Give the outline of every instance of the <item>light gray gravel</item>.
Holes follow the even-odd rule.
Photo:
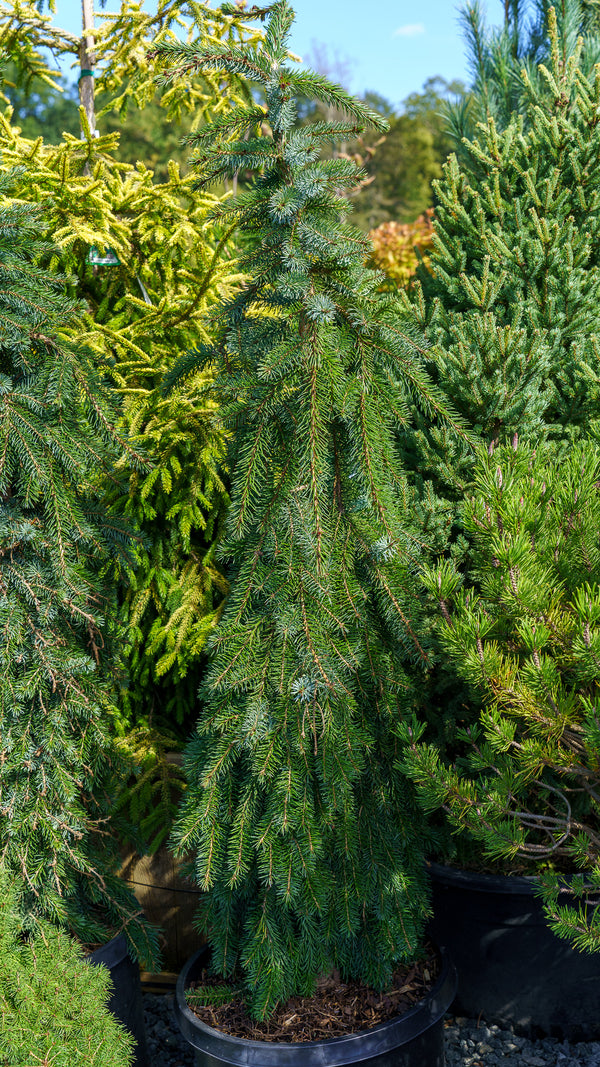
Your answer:
[[[487,1026],[484,1022],[447,1015],[445,1021],[446,1055],[446,1067],[600,1067],[600,1042],[570,1044],[550,1038],[531,1040],[514,1034],[512,1030],[493,1025]],[[151,1067],[194,1067],[194,1052],[180,1034],[173,1012],[174,994],[161,995],[144,993],[143,999]]]

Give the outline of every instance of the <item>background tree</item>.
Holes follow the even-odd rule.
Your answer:
[[[426,79],[420,92],[413,92],[404,99],[402,106],[404,115],[423,124],[432,133],[434,153],[439,160],[444,161],[455,146],[453,137],[447,123],[449,105],[471,100],[472,93],[460,79],[453,79],[449,82],[438,74]]]
[[[13,60],[4,64],[1,91],[6,103],[12,108],[12,122],[21,129],[22,136],[32,141],[41,136],[49,143],[56,144],[60,142],[65,131],[75,136],[79,131],[78,99],[76,87],[68,82],[67,78],[55,76],[56,88],[38,76],[27,78],[24,69]]]
[[[123,929],[135,954],[151,966],[157,960],[157,935],[140,916],[136,900],[117,875],[118,856],[105,829],[123,766],[110,734],[111,675],[114,668],[114,598],[110,581],[101,574],[102,561],[118,563],[128,551],[128,530],[102,508],[97,485],[98,471],[108,481],[121,455],[140,470],[142,457],[116,432],[109,398],[90,349],[64,335],[85,337],[84,306],[64,296],[62,279],[43,265],[53,250],[38,238],[44,227],[38,208],[9,200],[10,181],[4,176],[0,190],[0,594],[0,748],[0,833],[3,865],[14,881],[23,930],[37,932],[40,920],[50,920],[88,943],[103,941]]]
[[[365,161],[365,168],[370,180],[354,199],[356,225],[367,230],[373,229],[383,222],[392,221],[402,224],[409,224],[434,204],[433,180],[441,176],[441,168],[453,144],[447,129],[446,104],[448,100],[457,97],[464,98],[465,89],[461,82],[455,81],[449,83],[438,76],[427,79],[421,93],[410,94],[403,103],[401,112],[390,119],[390,126],[383,141]],[[377,110],[389,117],[389,110],[373,101]]]
[[[146,166],[117,161],[118,134],[90,137],[83,114],[84,137],[68,135],[58,144],[37,143],[18,133],[8,111],[0,121],[3,166],[26,164],[18,191],[21,199],[46,204],[47,229],[53,234],[76,295],[85,299],[90,314],[86,324],[86,338],[96,362],[115,388],[121,422],[154,464],[146,474],[117,466],[115,479],[101,486],[113,515],[126,518],[145,533],[121,587],[120,625],[127,638],[123,650],[128,675],[115,675],[117,712],[114,724],[140,775],[134,790],[143,786],[153,848],[167,835],[173,795],[182,783],[176,766],[161,759],[165,749],[180,747],[193,724],[205,639],[218,618],[227,586],[213,557],[227,500],[221,465],[225,445],[214,399],[206,394],[210,370],[196,376],[166,399],[159,394],[161,381],[181,351],[209,338],[203,319],[208,308],[242,281],[233,257],[232,230],[206,220],[218,197],[202,192],[171,163],[164,182],[157,182]],[[99,90],[115,109],[155,107],[154,69],[145,56],[152,37],[168,35],[189,10],[184,4],[161,3],[155,16],[126,3],[97,32]],[[37,10],[20,6],[0,24],[0,38],[30,76],[52,78],[39,49],[51,39],[58,53],[77,56],[78,40],[50,26]],[[221,114],[250,93],[239,77],[214,78],[209,75],[159,93],[163,126],[174,120],[201,122],[206,115]],[[235,40],[249,35],[243,25],[204,6],[194,6],[196,29],[204,41]],[[95,267],[90,255],[111,248],[115,265]],[[148,781],[148,757],[154,762],[155,779]]]
[[[432,204],[432,180],[441,174],[440,162],[434,153],[432,133],[425,125],[405,115],[399,115],[392,123],[383,144],[379,146],[368,164],[369,176],[374,179],[356,200],[357,218],[362,218],[365,228],[372,229],[382,222],[392,219],[401,223],[411,223]]]
[[[177,163],[181,176],[187,175],[187,158],[189,153],[181,141],[183,134],[190,132],[192,120],[190,116],[183,116],[177,125],[171,122],[158,96],[145,103],[143,107],[131,109],[124,117],[113,111],[105,111],[99,121],[104,134],[117,133],[119,138],[112,152],[114,159],[131,166],[141,161],[152,172],[155,184],[169,184],[169,162]],[[97,97],[98,108],[101,112],[108,102],[105,94],[99,93]]]

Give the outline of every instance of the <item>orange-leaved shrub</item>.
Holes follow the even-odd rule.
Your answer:
[[[393,221],[384,222],[369,233],[373,248],[370,259],[373,265],[384,272],[395,286],[406,286],[416,270],[418,262],[417,250],[428,265],[428,254],[432,247],[433,231],[433,208],[430,207],[412,223],[404,224]]]

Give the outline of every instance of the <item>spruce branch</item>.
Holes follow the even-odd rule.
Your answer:
[[[204,52],[199,64],[207,75],[224,63],[263,67],[266,102],[260,137],[251,136],[257,110],[247,122],[248,139],[238,136],[242,125],[218,123],[204,131],[194,165],[201,178],[243,165],[250,174],[248,190],[216,213],[244,231],[247,250],[239,266],[249,279],[239,293],[222,301],[209,315],[214,342],[190,349],[166,383],[166,390],[214,362],[232,475],[231,500],[221,557],[228,562],[229,598],[209,644],[211,658],[196,735],[184,754],[187,785],[171,840],[174,851],[195,849],[195,876],[202,890],[199,921],[210,919],[215,970],[239,979],[252,1014],[263,1018],[280,999],[311,984],[334,964],[383,988],[396,960],[413,952],[424,925],[425,897],[420,857],[425,835],[408,782],[397,772],[396,741],[388,726],[411,705],[413,665],[431,659],[413,570],[420,531],[413,519],[412,494],[398,449],[398,428],[411,435],[408,400],[412,387],[438,403],[425,371],[425,345],[411,344],[402,331],[385,331],[388,318],[399,325],[400,309],[378,293],[379,278],[365,266],[365,239],[347,223],[339,188],[363,180],[354,160],[319,160],[320,146],[335,126],[323,124],[316,130],[296,127],[296,96],[307,93],[350,113],[352,128],[373,119],[368,109],[319,76],[285,67],[292,8],[283,0],[270,7],[263,42],[229,57]],[[162,51],[168,73],[191,70],[193,47]],[[377,843],[369,835],[375,822],[380,830]],[[334,900],[326,887],[339,886]]]

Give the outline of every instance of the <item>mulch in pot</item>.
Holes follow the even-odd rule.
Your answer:
[[[434,985],[440,970],[439,957],[432,945],[426,944],[424,960],[397,967],[390,990],[381,994],[358,981],[342,981],[337,969],[318,980],[316,994],[310,997],[293,996],[278,1007],[268,1020],[258,1021],[248,1017],[242,997],[214,1005],[194,1004],[194,988],[212,986],[217,989],[226,983],[203,970],[199,978],[186,989],[186,999],[189,1007],[206,1024],[232,1036],[252,1040],[286,1042],[320,1041],[369,1029],[406,1012],[424,997]]]

